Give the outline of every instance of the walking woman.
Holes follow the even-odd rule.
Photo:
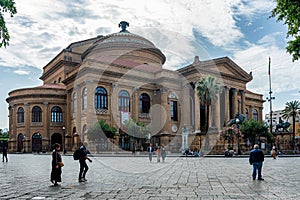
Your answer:
[[[166,154],[166,150],[164,144],[162,144],[161,153],[162,158],[162,162],[165,162]]]
[[[53,186],[58,186],[58,182],[61,182],[61,176],[62,172],[61,168],[63,164],[62,165],[62,160],[61,156],[58,151],[60,150],[60,144],[56,143],[54,145],[54,149],[52,155],[52,165],[51,178],[51,182],[55,185]]]

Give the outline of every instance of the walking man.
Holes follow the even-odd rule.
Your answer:
[[[262,172],[262,167],[264,160],[264,155],[262,150],[260,150],[258,144],[255,144],[253,150],[251,150],[249,158],[250,166],[251,164],[253,166],[253,170],[252,175],[254,181],[256,178],[256,174],[258,170],[258,180],[265,180],[262,177],[261,170]]]
[[[152,162],[152,157],[154,150],[154,148],[153,148],[151,143],[150,143],[148,148],[147,149],[150,162]]]
[[[91,164],[92,160],[87,156],[88,152],[85,146],[86,144],[86,143],[81,145],[79,149],[80,149],[79,161],[80,167],[79,178],[79,182],[84,182],[88,180],[85,177],[88,170],[89,169],[87,164],[86,162],[86,158]]]
[[[3,153],[2,160],[4,163],[4,158],[6,158],[6,162],[8,162],[7,153],[8,151],[6,146],[4,146],[2,150],[2,155]]]

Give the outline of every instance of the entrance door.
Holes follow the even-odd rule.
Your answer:
[[[22,152],[23,148],[23,142],[24,136],[21,132],[18,136],[17,145],[17,152]]]
[[[51,149],[55,143],[57,143],[61,145],[61,147],[62,147],[62,143],[63,143],[62,139],[62,135],[59,133],[54,133],[51,137]],[[60,148],[62,149],[64,148]]]
[[[41,152],[42,150],[42,135],[39,133],[35,133],[34,135],[33,133],[32,140],[32,152]]]

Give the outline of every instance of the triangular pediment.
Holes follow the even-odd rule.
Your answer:
[[[219,77],[234,80],[241,81],[246,83],[252,80],[252,76],[250,72],[250,74],[245,71],[228,57],[221,57],[223,58],[211,59],[213,60],[200,61],[196,63],[194,63],[186,67],[182,68],[176,71],[183,73],[181,74],[185,75],[194,74],[195,76],[195,73],[200,75],[203,74],[210,74]]]

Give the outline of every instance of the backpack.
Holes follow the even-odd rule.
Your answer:
[[[77,148],[73,154],[73,159],[75,160],[79,160],[79,159],[81,155],[80,148],[78,148],[78,150]]]

